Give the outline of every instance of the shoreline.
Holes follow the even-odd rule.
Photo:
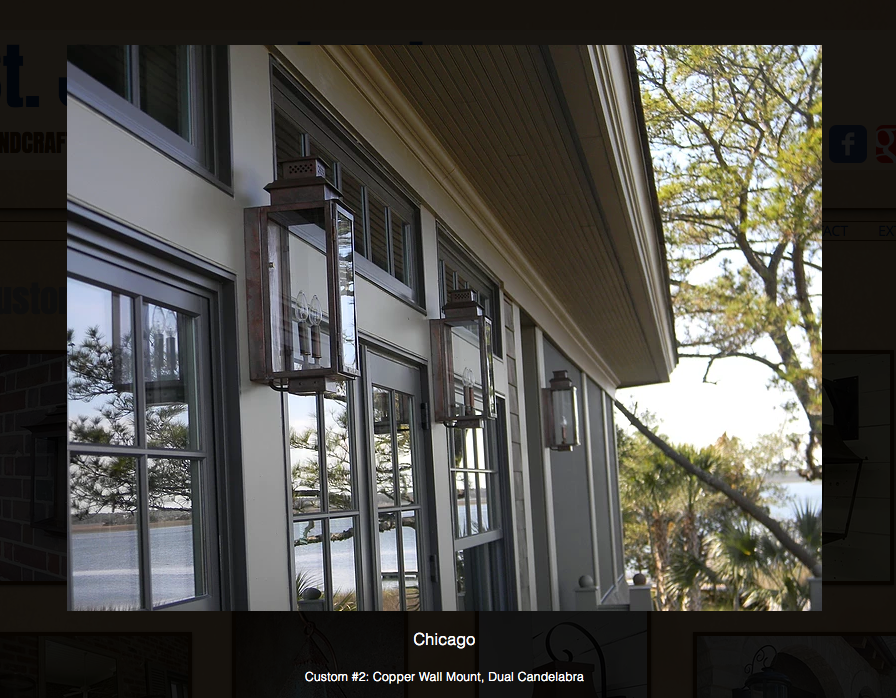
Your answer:
[[[137,529],[137,524],[119,524],[115,525],[95,524],[85,524],[81,525],[72,523],[72,534],[84,533],[102,531],[128,531]],[[191,521],[164,521],[160,522],[150,523],[150,529],[163,527],[186,526],[192,525]]]

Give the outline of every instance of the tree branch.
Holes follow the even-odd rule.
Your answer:
[[[651,431],[633,414],[626,409],[619,401],[614,399],[614,404],[639,431],[665,455],[689,473],[733,501],[738,507],[768,529],[776,539],[817,577],[822,577],[822,569],[820,564],[809,551],[798,544],[784,529],[779,522],[773,519],[761,508],[740,492],[732,488],[718,477],[696,466]]]

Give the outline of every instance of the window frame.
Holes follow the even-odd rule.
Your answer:
[[[191,131],[197,143],[191,143],[140,109],[136,103],[121,96],[72,63],[67,61],[67,93],[150,145],[160,152],[202,177],[232,196],[231,128],[230,123],[229,46],[200,46],[190,45],[189,49],[190,63],[189,98]],[[139,73],[138,65],[139,45],[128,45],[132,75]],[[139,94],[139,76],[135,86]]]
[[[342,168],[348,169],[361,188],[362,212],[353,211],[361,225],[356,227],[355,235],[364,237],[364,251],[372,257],[363,256],[355,249],[354,264],[356,273],[420,312],[426,314],[424,280],[422,270],[422,241],[419,202],[404,185],[384,170],[380,160],[321,107],[313,97],[272,57],[271,66],[273,172],[278,176],[276,115],[278,111],[299,130],[302,153],[309,153],[310,139],[334,158],[332,184],[338,189],[342,189]],[[388,271],[373,262],[371,249],[369,203],[371,193],[389,209],[385,218]],[[391,215],[393,209],[405,223],[405,253],[406,277],[411,283],[406,284],[392,274],[394,259],[392,252]],[[306,242],[324,251],[324,240],[300,235]]]
[[[142,274],[208,299],[211,343],[220,350],[210,353],[211,386],[214,396],[212,435],[216,461],[217,488],[214,494],[219,526],[218,569],[208,571],[214,575],[222,610],[248,610],[247,542],[243,501],[243,481],[239,397],[239,363],[236,327],[238,297],[236,275],[212,263],[74,202],[68,202],[68,247],[136,274]],[[171,606],[157,607],[151,610],[173,609],[185,602],[177,602]],[[71,586],[69,586],[69,605],[71,605]],[[69,560],[71,555],[69,534]]]

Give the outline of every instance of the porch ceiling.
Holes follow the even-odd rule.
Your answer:
[[[639,133],[631,139],[633,119],[616,112],[618,102],[632,114],[631,86],[624,71],[597,79],[598,64],[587,47],[491,46],[370,46],[371,51],[468,180],[487,201],[539,278],[530,281],[549,290],[562,305],[581,333],[623,386],[666,381],[676,359],[661,234],[652,210],[652,187],[646,174]],[[633,172],[640,189],[625,177]],[[609,86],[612,100],[600,97]]]

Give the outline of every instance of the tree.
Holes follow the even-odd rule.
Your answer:
[[[697,477],[680,468],[665,454],[657,449],[641,434],[630,435],[617,427],[621,499],[624,519],[627,558],[650,572],[656,583],[656,601],[659,610],[702,610],[701,581],[715,581],[715,576],[707,563],[709,541],[738,510],[728,498],[709,487]],[[686,444],[678,446],[677,451],[685,456],[701,470],[722,477],[757,501],[763,501],[766,489],[760,476],[749,472],[736,441],[724,437],[715,444],[700,450]],[[653,423],[652,414],[642,419]]]
[[[645,425],[630,411],[617,400],[613,400],[615,405],[638,431],[673,462],[690,474],[694,476],[716,491],[720,492],[733,502],[745,513],[766,527],[785,549],[810,570],[817,577],[821,577],[821,564],[817,561],[818,553],[811,551],[797,543],[789,531],[780,523],[771,518],[766,511],[742,491],[737,489],[720,477],[696,466],[687,458],[677,451]]]
[[[659,204],[667,242],[674,309],[678,322],[680,357],[708,358],[705,381],[715,360],[741,356],[768,367],[773,384],[790,389],[795,397],[785,405],[792,413],[803,412],[809,423],[802,474],[810,480],[822,477],[822,468],[814,456],[821,443],[821,315],[814,286],[821,274],[821,215],[822,149],[821,145],[822,55],[821,46],[644,46],[636,49],[645,118],[654,162]],[[699,280],[696,273],[712,260],[721,267],[709,280]]]

